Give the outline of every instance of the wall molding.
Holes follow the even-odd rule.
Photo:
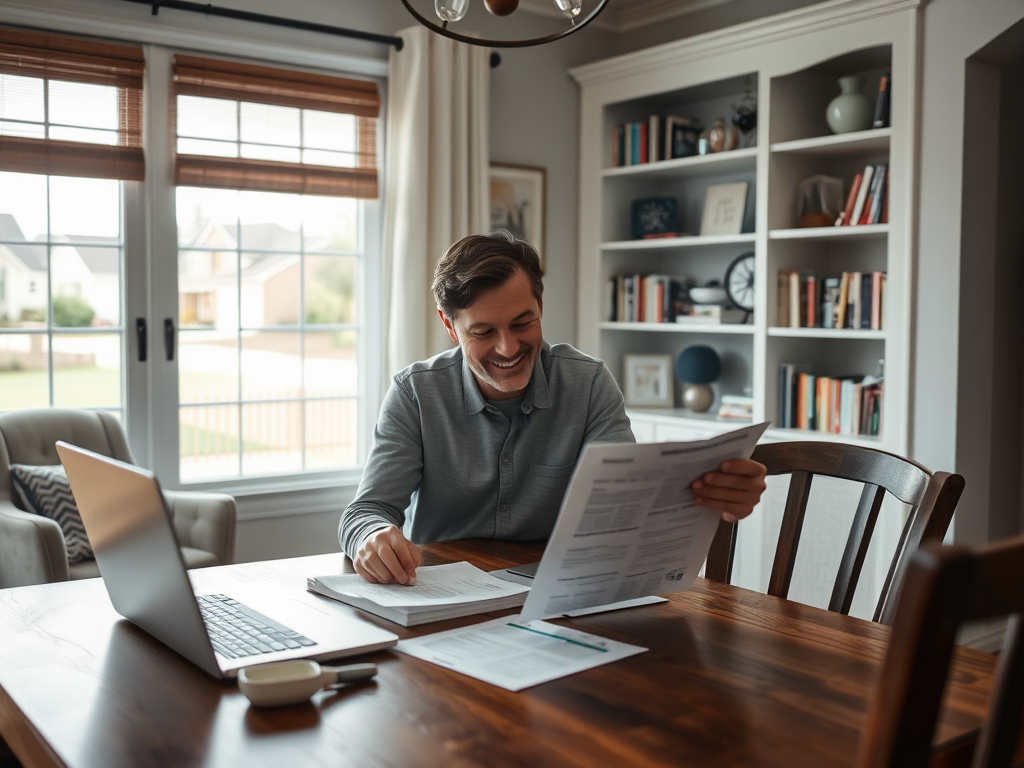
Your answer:
[[[889,15],[920,7],[926,0],[828,0],[825,2],[675,41],[570,69],[569,74],[581,85],[597,84],[635,76],[654,69],[675,67],[710,56],[748,48],[752,45],[782,40],[848,23]]]

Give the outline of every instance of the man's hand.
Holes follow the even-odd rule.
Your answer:
[[[707,473],[692,483],[690,487],[698,504],[720,511],[725,521],[732,522],[750,515],[766,487],[766,468],[761,464],[749,459],[725,461],[720,467],[719,471]]]
[[[417,547],[405,538],[398,526],[390,526],[375,531],[366,537],[356,554],[354,565],[358,574],[371,583],[397,583],[409,586],[415,585],[416,569],[421,564],[421,554]]]

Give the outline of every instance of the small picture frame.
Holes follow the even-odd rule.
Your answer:
[[[634,239],[664,238],[677,236],[678,223],[677,204],[676,198],[670,197],[654,197],[634,200],[632,204],[632,235]]]
[[[672,407],[674,403],[672,363],[672,355],[652,354],[626,354],[624,358],[624,389],[625,405],[633,407]]]
[[[490,202],[490,222],[493,229],[506,229],[515,236],[531,244],[538,252],[543,267],[545,247],[545,200],[546,172],[544,168],[500,163],[491,163],[490,170],[489,198]]]
[[[700,232],[700,236],[731,235],[741,234],[745,212],[747,193],[749,185],[747,181],[710,185],[707,190]]]

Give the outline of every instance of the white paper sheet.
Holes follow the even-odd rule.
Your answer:
[[[337,592],[370,600],[382,606],[397,607],[421,607],[459,604],[520,594],[528,591],[529,587],[498,579],[465,561],[443,565],[419,567],[415,586],[406,586],[395,584],[371,584],[356,574],[350,574],[318,577],[319,581]]]
[[[541,621],[522,623],[517,615],[398,642],[396,650],[512,691],[517,691],[644,652],[646,648],[626,644]]]
[[[522,614],[525,621],[645,596],[689,589],[706,559],[721,513],[696,505],[689,487],[692,481],[729,459],[748,458],[768,423],[762,423],[699,441],[645,444],[588,444],[578,462]]]

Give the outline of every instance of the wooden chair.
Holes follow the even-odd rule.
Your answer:
[[[933,738],[957,629],[966,622],[1010,615],[1010,619],[986,721],[974,753],[973,768],[1008,768],[1012,763],[1024,712],[1024,536],[976,550],[927,544],[911,555],[895,615],[890,643],[857,764],[862,768],[924,768],[930,761]]]
[[[839,567],[828,609],[845,614],[849,611],[880,508],[886,491],[912,508],[903,530],[873,616],[874,621],[891,625],[896,595],[910,556],[924,541],[942,541],[964,486],[963,476],[942,472],[932,473],[916,462],[875,449],[821,441],[800,441],[757,445],[752,458],[766,466],[769,475],[792,474],[791,481],[767,594],[784,598],[788,596],[813,476],[819,475],[860,482],[864,485]],[[705,577],[729,584],[735,551],[737,524],[722,521],[708,556]]]

